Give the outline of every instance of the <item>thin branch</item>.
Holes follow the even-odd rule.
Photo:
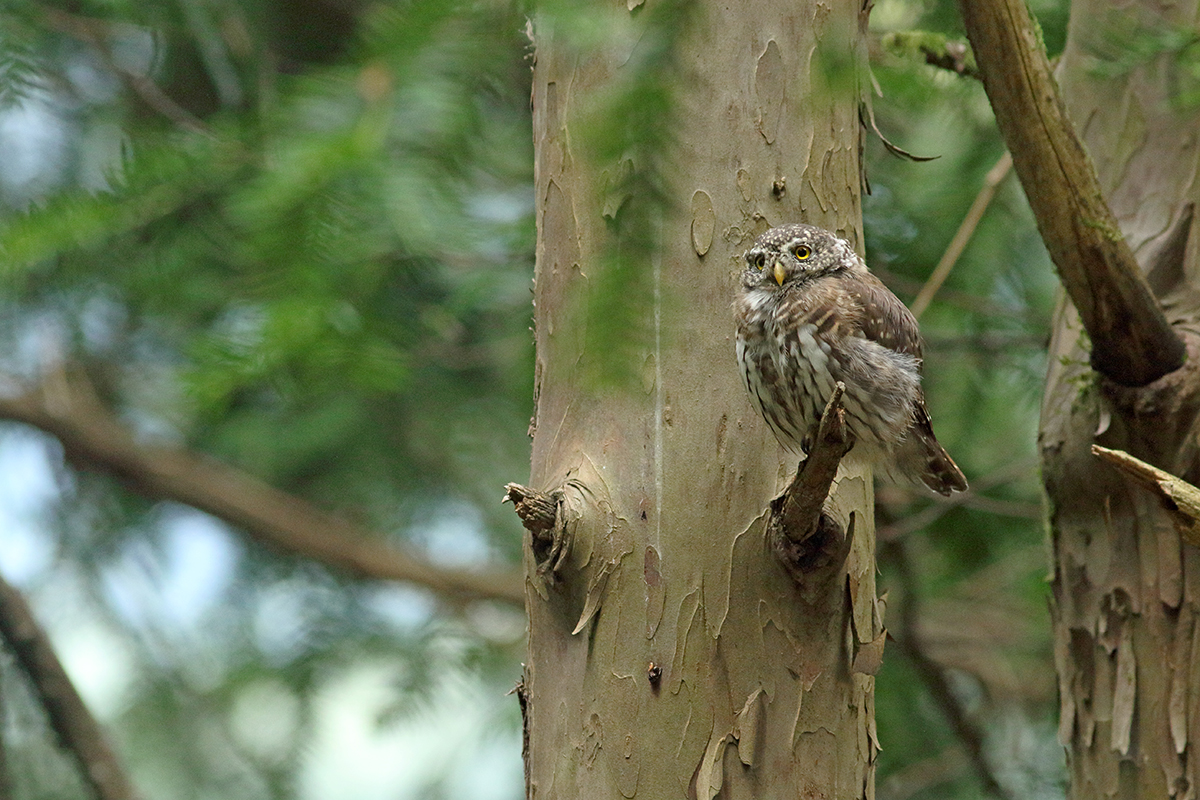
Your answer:
[[[119,65],[113,55],[109,40],[109,24],[102,20],[85,17],[44,5],[42,9],[49,26],[95,48],[104,66],[116,75],[149,107],[182,128],[211,135],[211,129],[200,119],[175,101],[152,80],[146,76],[131,71]]]
[[[876,529],[879,541],[900,538],[923,529],[955,508],[965,506],[1001,516],[1028,518],[1041,518],[1041,507],[1034,504],[999,500],[982,496],[981,492],[994,486],[1005,484],[1028,475],[1037,465],[1036,458],[1014,462],[1003,466],[980,479],[973,480],[971,488],[965,492],[958,493],[946,498],[938,497],[922,510]],[[927,494],[921,493],[922,500]]]
[[[36,622],[27,603],[17,590],[0,577],[0,635],[10,646],[18,663],[27,676],[61,745],[72,753],[79,763],[82,775],[97,800],[132,800],[136,794],[123,768],[109,744],[101,727],[93,717],[64,670],[45,633]]]
[[[957,262],[994,197],[1000,184],[1009,173],[1012,166],[1012,156],[1006,151],[999,160],[986,175],[984,183],[946,250],[910,307],[914,317],[919,319],[943,284]]]
[[[416,582],[446,596],[524,603],[521,574],[510,570],[472,571],[442,568],[381,543],[382,537],[324,511],[302,499],[272,487],[250,475],[206,457],[177,448],[142,444],[98,400],[84,378],[60,373],[43,381],[42,385],[18,395],[0,395],[0,418],[29,424],[58,438],[70,460],[111,473],[147,496],[174,500],[207,512],[246,532],[253,538],[272,547],[321,562],[363,578]]]
[[[881,544],[881,555],[886,555],[895,566],[902,596],[899,609],[898,645],[905,654],[962,745],[977,777],[988,794],[1001,798],[1010,797],[996,777],[984,754],[983,734],[977,725],[972,721],[954,693],[943,667],[926,653],[918,633],[919,603],[917,581],[904,540],[895,539]]]
[[[906,30],[886,33],[870,42],[881,50],[903,59],[910,60],[916,57],[923,59],[926,64],[950,71],[961,76],[978,79],[980,76],[968,43],[948,38],[943,34],[920,30]],[[875,56],[875,46],[870,55]]]
[[[1186,357],[1183,342],[1171,328],[1148,285],[1103,195],[1092,163],[1068,119],[1042,43],[1024,0],[960,0],[960,8],[994,113],[1050,255],[1092,341],[1091,366],[1115,382],[1127,386],[1143,386],[1179,368]]]
[[[1173,517],[1180,535],[1191,545],[1200,547],[1200,488],[1143,461],[1123,451],[1111,449],[1092,444],[1091,449],[1093,454],[1124,472],[1145,488],[1158,496]]]

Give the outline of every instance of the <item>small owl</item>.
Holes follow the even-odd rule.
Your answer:
[[[935,437],[921,387],[921,339],[914,315],[867,268],[850,244],[829,231],[802,223],[779,226],[759,236],[745,255],[747,266],[735,304],[737,327],[737,356],[750,397],[782,445],[795,453],[803,453],[805,437],[818,421],[837,381],[844,382],[846,422],[855,444],[846,458],[869,462],[894,479],[909,479],[945,496],[968,488],[963,474]]]

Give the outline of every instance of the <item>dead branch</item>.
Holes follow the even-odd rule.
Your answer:
[[[1093,454],[1124,472],[1145,488],[1158,496],[1174,519],[1178,531],[1185,541],[1194,546],[1200,546],[1200,488],[1143,461],[1123,451],[1111,449],[1093,444],[1091,450]]]
[[[881,544],[881,552],[895,567],[902,597],[899,606],[898,645],[913,666],[919,678],[937,705],[964,749],[974,772],[988,794],[1000,798],[1010,798],[1009,794],[1000,784],[986,758],[983,748],[983,733],[970,717],[952,689],[945,669],[926,652],[918,632],[919,606],[918,582],[908,555],[906,543],[900,538]]]
[[[1115,382],[1127,386],[1143,386],[1182,366],[1185,356],[1184,344],[1168,323],[1102,195],[1094,167],[1068,119],[1039,34],[1023,0],[960,0],[960,8],[995,116],[1036,219],[1040,234],[1092,341],[1091,366]]]
[[[512,502],[516,512],[531,535],[531,545],[537,566],[538,574],[553,581],[569,555],[571,539],[559,514],[559,500],[561,492],[548,494],[513,482],[505,485],[505,494],[501,502]]]
[[[90,787],[97,800],[131,800],[137,795],[101,728],[86,706],[58,659],[45,633],[36,622],[28,604],[16,589],[0,577],[0,636],[7,642],[31,685],[61,746],[68,750],[78,762],[84,780]]]
[[[846,387],[839,381],[824,410],[816,430],[811,434],[807,457],[799,466],[796,474],[784,493],[772,502],[768,530],[778,554],[789,570],[796,577],[823,567],[845,555],[843,546],[849,537],[838,522],[825,513],[824,506],[841,461],[854,444],[845,424],[842,397]]]
[[[300,498],[274,488],[252,476],[204,456],[178,448],[140,443],[100,402],[84,377],[59,372],[38,386],[16,395],[0,395],[0,418],[31,425],[57,438],[70,461],[104,471],[121,479],[134,490],[151,497],[169,499],[203,510],[242,530],[256,540],[281,551],[316,560],[360,578],[411,581],[450,597],[523,603],[522,577],[514,570],[473,571],[446,569],[383,544],[380,536],[322,510]]]
[[[554,528],[557,515],[557,502],[552,496],[540,491],[514,483],[505,484],[505,494],[501,501],[512,503],[525,528],[536,537],[542,536]]]
[[[1000,184],[1012,169],[1012,157],[1007,151],[989,171],[980,190],[946,250],[919,293],[912,303],[910,309],[914,316],[919,319],[943,284],[957,262],[994,197]]]

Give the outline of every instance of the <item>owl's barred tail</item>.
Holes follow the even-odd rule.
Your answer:
[[[954,491],[964,492],[969,488],[964,475],[948,453],[935,441],[931,441],[928,450],[925,471],[921,473],[920,479],[928,488],[945,496],[949,496]]]
[[[908,455],[910,474],[916,477],[932,491],[948,496],[955,491],[967,491],[968,484],[961,470],[937,440],[933,432],[931,421],[923,405],[918,410],[916,422],[909,438],[905,443],[904,449],[910,451]]]
[[[908,435],[894,453],[896,471],[913,481],[921,483],[929,489],[947,497],[955,491],[967,491],[968,484],[961,470],[935,437],[927,411],[922,403],[917,406],[914,424]]]

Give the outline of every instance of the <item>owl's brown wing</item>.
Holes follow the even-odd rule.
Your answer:
[[[920,362],[922,358],[922,344],[917,321],[907,307],[875,276],[868,273],[855,275],[854,280],[846,282],[845,289],[857,302],[857,322],[864,336],[890,349],[913,356]]]

